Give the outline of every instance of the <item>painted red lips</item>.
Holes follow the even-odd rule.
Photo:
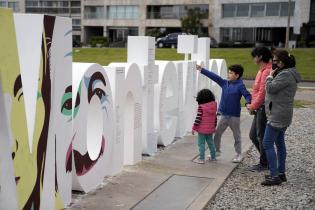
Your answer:
[[[91,169],[97,162],[102,155],[103,155],[105,147],[105,139],[102,135],[102,142],[100,150],[98,157],[94,160],[91,160],[89,155],[87,151],[84,155],[80,155],[82,154],[76,150],[73,150],[74,156],[74,160],[76,172],[77,176],[82,176],[89,172]]]

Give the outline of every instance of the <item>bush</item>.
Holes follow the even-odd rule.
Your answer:
[[[150,28],[152,29],[147,29],[146,32],[146,36],[159,37],[161,37],[163,35],[160,31],[159,28]]]
[[[306,45],[306,41],[305,40],[301,40],[297,42],[297,47],[305,47]]]
[[[222,48],[246,48],[253,47],[254,45],[254,43],[245,42],[241,41],[240,42],[226,41],[228,42],[223,42],[219,43],[219,47]]]
[[[109,45],[109,43],[107,37],[99,36],[93,36],[95,37],[91,37],[89,43],[92,47],[97,47],[95,46],[102,47],[108,47]]]
[[[310,41],[309,43],[309,47],[315,47],[315,41]]]

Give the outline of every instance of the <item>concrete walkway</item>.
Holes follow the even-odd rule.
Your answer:
[[[187,136],[182,139],[177,140],[153,157],[143,157],[143,161],[134,166],[124,167],[123,171],[116,176],[105,179],[103,185],[98,189],[86,195],[82,195],[74,194],[74,202],[70,209],[80,209],[99,210],[104,209],[108,210],[127,209],[144,209],[148,210],[155,209],[170,209],[174,210],[179,209],[202,210],[237,165],[231,161],[235,154],[234,149],[234,141],[231,130],[227,129],[222,138],[222,153],[217,162],[206,162],[206,164],[197,164],[192,162],[198,155],[198,149],[196,140],[196,136]],[[248,136],[249,131],[252,119],[244,109],[241,118],[242,144],[243,153],[247,151],[252,144]]]

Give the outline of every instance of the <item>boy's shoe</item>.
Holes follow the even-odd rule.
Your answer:
[[[268,167],[264,166],[259,163],[259,164],[254,165],[248,168],[249,171],[254,172],[261,172],[265,170],[268,170]]]
[[[242,159],[242,156],[239,154],[238,154],[233,158],[232,162],[235,163],[240,163]]]
[[[200,158],[193,160],[194,163],[201,164],[205,164],[205,160],[199,159]]]
[[[279,173],[279,178],[280,178],[282,182],[286,182],[287,180],[285,173]]]
[[[267,175],[265,177],[265,181],[261,182],[261,185],[266,186],[280,185],[282,182],[282,180],[278,177],[280,176],[271,177],[273,176]]]

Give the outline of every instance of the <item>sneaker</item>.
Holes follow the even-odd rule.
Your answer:
[[[211,155],[209,158],[209,161],[217,161],[217,159],[215,158],[211,158]]]
[[[216,157],[217,157],[221,156],[221,152],[222,151],[218,150],[216,152]]]
[[[194,163],[201,164],[205,164],[205,160],[199,159],[200,158],[193,160]]]
[[[232,162],[235,163],[240,163],[242,159],[242,156],[239,154],[238,154],[233,158]]]
[[[278,177],[280,176],[271,177],[273,176],[268,175],[266,176],[265,177],[265,181],[261,182],[261,185],[266,186],[280,185],[282,182],[282,180]]]
[[[207,158],[209,161],[216,160],[218,159],[216,157],[219,157],[216,155],[216,156],[215,158],[211,158],[211,155],[207,155]]]
[[[249,171],[256,172],[261,172],[265,170],[268,170],[268,167],[264,166],[259,163],[260,164],[254,165],[248,168]]]
[[[279,173],[279,178],[280,178],[282,182],[286,182],[287,180],[285,173]]]

